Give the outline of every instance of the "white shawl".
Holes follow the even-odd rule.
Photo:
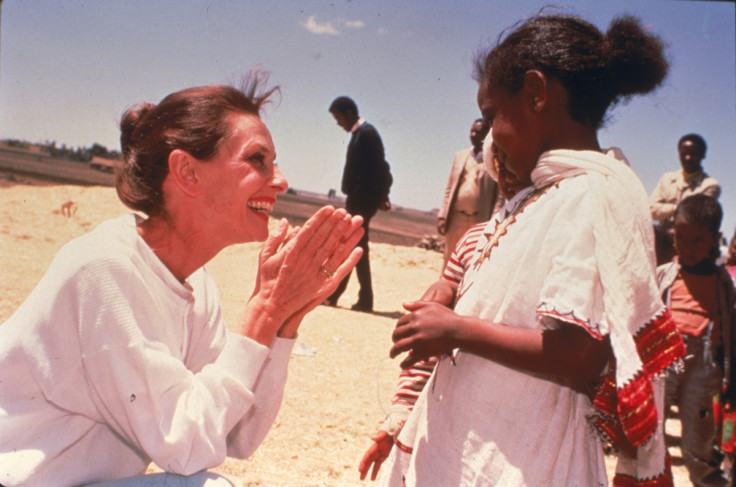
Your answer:
[[[665,310],[660,297],[655,276],[656,265],[653,229],[646,192],[619,149],[613,148],[605,154],[593,151],[554,150],[543,153],[532,175],[534,186],[540,188],[557,181],[585,173],[598,173],[610,180],[609,193],[600,199],[602,204],[591,206],[590,210],[601,212],[593,219],[597,224],[594,229],[596,246],[596,256],[603,287],[606,291],[603,297],[606,313],[602,333],[609,332],[612,345],[617,362],[616,381],[619,385],[628,384],[642,369],[642,362],[637,351],[634,337],[640,329]],[[631,283],[627,287],[620,283]]]

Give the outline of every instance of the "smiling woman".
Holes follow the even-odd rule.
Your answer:
[[[285,220],[268,236],[268,213],[288,184],[274,163],[276,154],[270,134],[258,113],[273,90],[262,90],[262,77],[254,73],[240,90],[227,86],[205,86],[172,93],[157,105],[143,104],[124,113],[120,138],[126,164],[118,175],[117,190],[122,202],[137,212],[110,221],[63,247],[32,294],[0,329],[0,480],[3,485],[81,485],[113,481],[115,485],[175,481],[179,485],[230,485],[228,481],[202,472],[223,462],[227,455],[243,458],[251,455],[266,435],[280,407],[290,353],[302,318],[329,295],[360,258],[361,219],[327,206],[320,210],[300,228],[290,231]],[[265,240],[254,289],[235,332],[225,331],[217,289],[203,266],[225,247],[237,243]],[[152,461],[165,471],[163,479],[140,478]]]

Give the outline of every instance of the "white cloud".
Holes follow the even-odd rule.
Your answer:
[[[339,20],[319,22],[316,17],[316,15],[311,15],[306,21],[299,23],[307,30],[314,34],[320,35],[324,34],[329,35],[339,35],[341,31],[340,29],[343,28],[359,29],[365,27],[365,23],[361,20]]]
[[[338,35],[339,32],[334,26],[331,22],[327,22],[321,23],[316,20],[316,16],[313,15],[308,18],[306,22],[301,22],[301,24],[304,28],[313,33],[319,35],[323,34],[332,35]]]
[[[345,27],[350,28],[362,28],[366,25],[365,24],[362,20],[349,20],[345,21]]]

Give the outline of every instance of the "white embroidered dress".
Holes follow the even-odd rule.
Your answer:
[[[629,304],[636,309],[633,320],[643,325],[663,309],[656,293],[652,263],[646,249],[652,249],[649,235],[640,235],[640,213],[648,218],[647,194],[618,151],[606,155],[594,152],[553,151],[543,154],[533,176],[537,187],[522,191],[487,225],[486,241],[481,237],[476,263],[467,271],[455,309],[458,313],[522,328],[550,328],[557,324],[551,317],[581,326],[595,338],[611,334],[617,358],[628,365],[621,373],[636,371],[636,358],[625,356],[634,342],[627,324],[619,323],[607,306],[612,296],[605,295],[601,276],[601,255],[610,246],[625,246],[634,254],[633,269],[621,271],[625,276],[605,293],[620,295],[613,302],[627,294],[627,279],[650,275],[653,294],[644,293]],[[604,457],[599,438],[586,418],[592,411],[591,399],[565,385],[565,380],[535,376],[459,350],[454,361],[444,356],[416,404],[385,466],[380,486],[607,486]],[[616,178],[598,171],[565,172],[565,178],[546,180],[545,164],[559,152],[591,158],[618,173]],[[624,233],[620,242],[600,242],[602,218],[616,219],[609,223]],[[613,217],[606,213],[611,205],[631,206]]]

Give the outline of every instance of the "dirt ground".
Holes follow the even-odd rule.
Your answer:
[[[281,410],[267,438],[252,458],[244,461],[229,459],[215,470],[229,477],[236,486],[296,486],[300,487],[373,485],[359,480],[357,465],[369,442],[369,437],[383,420],[398,372],[398,361],[387,358],[391,331],[402,309],[401,302],[419,297],[426,286],[437,278],[442,262],[441,254],[417,248],[371,243],[371,255],[376,301],[373,315],[346,310],[357,298],[357,284],[353,278],[338,308],[318,307],[303,323],[290,365],[290,373]],[[68,241],[90,230],[103,220],[129,212],[118,200],[112,188],[59,185],[0,174],[0,323],[4,322],[32,290],[61,246]],[[224,315],[229,323],[234,323],[252,289],[259,243],[229,247],[207,265],[220,290]],[[690,485],[677,446],[671,448],[677,487]],[[666,427],[675,444],[679,436],[679,422],[670,419]],[[613,457],[607,457],[609,472],[615,463]]]

